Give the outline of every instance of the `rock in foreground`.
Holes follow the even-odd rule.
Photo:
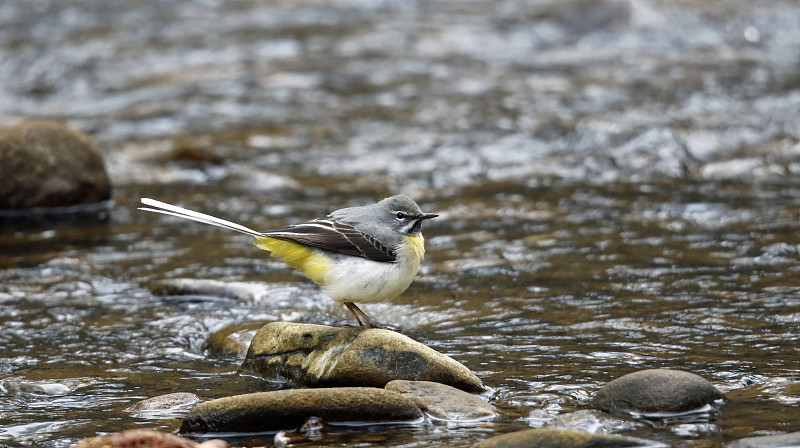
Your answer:
[[[393,380],[386,385],[385,389],[399,393],[415,402],[425,413],[436,419],[452,421],[466,421],[485,420],[493,418],[497,415],[495,407],[478,397],[444,384],[424,381]]]
[[[727,448],[775,448],[796,447],[800,446],[800,432],[793,432],[791,433],[745,438],[734,441],[727,445]]]
[[[430,381],[445,384],[470,392],[480,392],[484,390],[482,382],[468,369],[453,359],[439,353],[422,344],[396,332],[380,329],[368,329],[279,322],[275,322],[264,326],[254,337],[242,368],[243,372],[256,374],[266,378],[285,378],[298,385],[312,387],[356,386],[383,387],[390,381],[398,379],[420,381]]]
[[[548,428],[534,428],[496,436],[474,444],[471,448],[529,448],[533,447],[540,448],[589,448],[638,447],[661,446],[661,445],[642,439],[617,435],[601,434],[566,429]]]
[[[139,448],[143,447],[158,448],[226,448],[230,445],[221,440],[210,440],[202,443],[198,443],[188,439],[171,434],[163,433],[157,431],[141,429],[132,430],[84,439],[72,447],[74,448]]]
[[[6,212],[35,208],[67,207],[82,204],[97,204],[109,200],[111,196],[110,184],[100,152],[93,146],[88,136],[57,122],[41,120],[29,120],[14,126],[0,129],[0,211]]]
[[[724,397],[711,383],[699,376],[688,372],[664,369],[650,369],[627,374],[610,382],[598,390],[592,400],[592,404],[595,408],[609,412],[615,413],[627,411],[648,412],[687,412],[704,406]]]
[[[324,389],[300,389],[263,392],[233,396],[202,403],[193,409],[181,425],[180,432],[186,434],[200,434],[233,432],[256,433],[295,428],[311,417],[317,417],[328,423],[379,422],[407,422],[420,420],[423,416],[419,408],[410,400],[399,394],[382,389],[362,387],[345,387]]]

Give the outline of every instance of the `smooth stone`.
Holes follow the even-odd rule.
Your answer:
[[[664,446],[644,439],[607,434],[593,433],[568,429],[550,428],[533,428],[492,437],[472,445],[472,448],[528,448],[532,447],[541,448],[595,448]]]
[[[485,389],[480,379],[460,363],[436,351],[397,332],[381,329],[369,329],[280,322],[274,322],[264,326],[253,339],[242,367],[242,372],[260,375],[265,378],[284,378],[300,386],[315,387],[356,386],[383,387],[390,381],[399,379],[421,381],[431,381],[449,385],[470,392],[481,392]]]
[[[200,443],[176,435],[145,429],[135,429],[121,432],[84,439],[77,443],[73,448],[133,448],[137,447],[160,448],[225,448],[229,447],[228,443],[222,440],[210,440]]]
[[[732,442],[725,446],[728,448],[768,448],[791,447],[796,447],[800,446],[800,432],[793,432],[791,433],[754,437],[743,438]]]
[[[179,432],[186,434],[231,433],[259,433],[294,428],[302,424],[311,417],[317,417],[327,423],[353,423],[357,422],[384,423],[419,421],[423,416],[422,411],[410,400],[397,393],[378,388],[358,387],[345,387],[341,388],[298,389],[251,393],[223,398],[202,403],[193,409],[185,418]]]
[[[257,331],[270,321],[248,321],[229,325],[213,333],[206,342],[205,349],[209,351],[211,355],[221,357],[229,357],[244,358],[251,342]]]
[[[628,411],[647,412],[684,412],[693,410],[725,397],[710,382],[695,374],[683,371],[664,369],[649,369],[628,374],[616,379],[601,387],[595,394],[591,402],[593,407],[607,412],[616,413]]]
[[[111,187],[101,154],[93,145],[89,136],[58,122],[43,120],[28,120],[19,124],[0,129],[0,210],[13,217],[12,212],[35,208],[62,208],[84,204],[96,204],[108,202],[111,197]]]
[[[138,413],[174,411],[187,410],[194,405],[202,401],[195,393],[181,392],[176,393],[166,394],[139,401],[135,403],[126,409],[129,412],[134,412]]]
[[[150,291],[155,295],[162,296],[203,296],[233,299],[240,301],[249,301],[260,300],[268,294],[268,289],[264,284],[252,282],[226,282],[209,279],[178,278],[160,281],[154,284]]]
[[[447,385],[439,383],[423,381],[394,380],[385,385],[385,389],[399,393],[413,401],[429,416],[438,419],[452,421],[466,421],[485,420],[493,418],[497,415],[496,408],[479,397]]]

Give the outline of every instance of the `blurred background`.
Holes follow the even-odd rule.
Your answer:
[[[667,367],[700,373],[733,398],[721,409],[695,420],[660,425],[601,419],[600,429],[674,443],[716,446],[739,437],[800,430],[800,285],[797,280],[800,233],[800,4],[794,1],[608,0],[525,1],[215,0],[0,0],[0,125],[11,126],[27,118],[53,119],[89,136],[104,158],[115,206],[100,217],[6,220],[0,224],[0,446],[67,446],[85,436],[137,427],[176,431],[181,415],[143,416],[124,411],[134,401],[169,392],[196,392],[203,400],[243,392],[249,387],[235,374],[241,358],[215,354],[205,345],[210,335],[228,325],[253,319],[290,320],[338,325],[350,322],[347,313],[301,276],[250,245],[248,237],[135,210],[140,197],[153,197],[264,230],[404,192],[441,218],[426,223],[427,255],[415,284],[393,304],[365,305],[367,314],[464,363],[496,391],[492,402],[505,413],[501,420],[465,427],[382,428],[379,443],[357,432],[321,439],[319,445],[467,446],[491,434],[545,424],[586,409],[589,396],[603,383],[637,369]],[[159,294],[158,282],[181,278],[257,282],[261,291],[244,299]]]

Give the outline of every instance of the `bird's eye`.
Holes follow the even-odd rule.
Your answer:
[[[397,214],[395,215],[398,220],[403,220],[406,216],[405,212],[399,211],[395,213]]]

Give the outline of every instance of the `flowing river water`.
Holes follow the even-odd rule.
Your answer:
[[[392,304],[364,305],[365,312],[463,363],[482,378],[502,416],[494,421],[339,429],[301,446],[466,446],[496,433],[555,424],[638,436],[672,445],[714,447],[742,437],[800,431],[800,28],[797,2],[614,0],[529,1],[418,1],[92,0],[0,0],[0,116],[5,124],[31,116],[58,119],[91,135],[105,156],[116,203],[108,218],[0,223],[0,447],[66,447],[83,437],[137,427],[176,431],[182,414],[137,414],[126,409],[141,399],[173,392],[194,392],[204,400],[250,391],[236,371],[242,359],[212,355],[204,345],[213,332],[234,323],[264,318],[341,325],[352,319],[306,279],[251,245],[247,236],[135,210],[140,197],[154,197],[265,230],[403,192],[440,217],[425,224],[427,254],[415,283]],[[691,371],[709,380],[729,397],[705,415],[679,420],[644,421],[588,413],[590,396],[606,382],[632,371],[662,367]],[[260,282],[267,292],[250,300],[153,294],[158,281],[177,278]],[[270,446],[267,437],[234,446]]]

